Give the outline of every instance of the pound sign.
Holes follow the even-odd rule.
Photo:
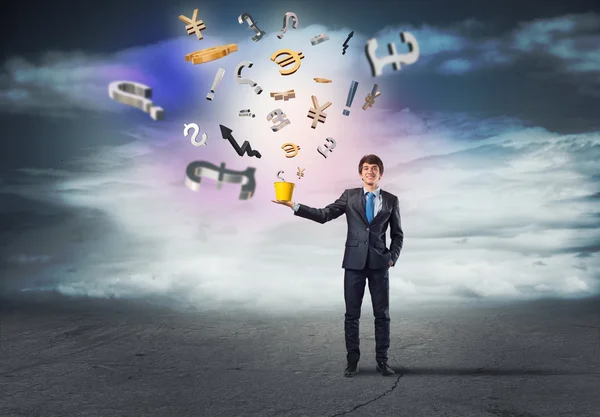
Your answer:
[[[271,121],[275,126],[271,126],[272,132],[277,132],[283,128],[291,123],[286,117],[287,117],[282,111],[281,109],[276,109],[267,115],[267,121]]]
[[[238,21],[241,25],[245,20],[249,26],[249,28],[255,31],[256,35],[251,38],[254,42],[257,42],[262,39],[262,38],[265,34],[266,33],[256,26],[257,22],[253,21],[252,17],[249,13],[245,12],[238,17]]]
[[[336,145],[336,141],[332,138],[326,138],[327,142],[331,143],[331,147],[329,147],[328,144],[323,145],[325,149],[324,149],[320,146],[317,147],[317,151],[324,157],[327,158],[327,151],[332,152]]]
[[[400,35],[402,42],[408,44],[409,50],[409,54],[398,54],[396,48],[395,43],[392,42],[388,44],[390,55],[383,58],[377,58],[376,53],[378,46],[377,40],[374,38],[368,40],[366,46],[366,54],[372,70],[373,76],[377,76],[382,75],[382,71],[384,66],[391,64],[393,65],[395,71],[400,70],[401,64],[408,65],[413,64],[419,59],[419,46],[415,37],[408,32],[401,32]]]
[[[186,169],[186,174],[185,183],[191,190],[195,191],[199,190],[202,177],[213,179],[217,181],[217,187],[220,189],[223,182],[233,183],[238,184],[243,183],[245,178],[247,181],[242,185],[239,200],[246,200],[252,197],[256,188],[255,173],[255,168],[249,167],[244,171],[236,171],[225,168],[225,163],[221,163],[220,167],[206,161],[194,161],[189,164]]]

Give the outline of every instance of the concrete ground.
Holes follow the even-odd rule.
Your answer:
[[[361,325],[362,351],[361,372],[353,379],[343,377],[345,358],[342,311],[281,318],[234,313],[181,312],[140,302],[79,300],[45,300],[1,299],[0,370],[0,415],[4,417],[21,416],[106,416],[115,417],[242,416],[355,417],[418,416],[503,417],[600,416],[600,299],[535,302],[481,306],[476,304],[393,311],[390,362],[398,375],[386,378],[375,372],[372,312],[366,296]]]

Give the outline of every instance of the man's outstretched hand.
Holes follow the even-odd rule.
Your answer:
[[[272,200],[273,203],[284,205],[290,208],[294,208],[292,207],[296,204],[292,201],[288,201],[276,200]]]

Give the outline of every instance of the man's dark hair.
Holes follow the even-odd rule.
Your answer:
[[[384,174],[384,166],[382,160],[377,156],[373,154],[369,154],[362,157],[360,161],[358,167],[358,171],[360,175],[362,172],[362,168],[365,163],[370,164],[374,164],[378,166],[380,174]]]

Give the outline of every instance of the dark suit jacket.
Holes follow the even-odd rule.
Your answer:
[[[381,189],[382,208],[369,225],[366,215],[364,192],[362,188],[348,189],[333,203],[321,209],[317,209],[301,204],[295,215],[315,221],[322,224],[346,214],[348,228],[342,268],[360,270],[366,267],[374,269],[386,268],[390,259],[395,265],[399,257],[403,244],[403,234],[400,215],[398,197]],[[390,225],[391,244],[388,251],[386,243],[386,232]],[[369,262],[367,266],[367,253]]]

